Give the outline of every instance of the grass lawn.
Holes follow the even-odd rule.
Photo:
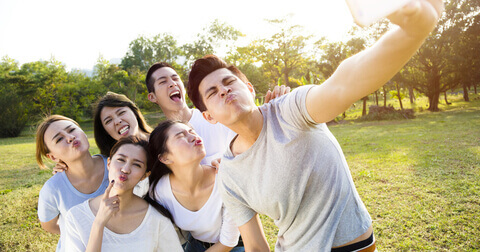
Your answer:
[[[480,213],[480,96],[471,94],[471,102],[463,102],[460,96],[449,96],[450,106],[441,105],[442,112],[432,113],[426,111],[425,98],[419,98],[415,106],[416,118],[411,120],[368,122],[353,121],[329,127],[340,143],[346,156],[356,187],[372,218],[379,251],[480,251],[480,221],[476,220]],[[50,170],[41,170],[36,166],[34,154],[35,149],[33,129],[25,131],[19,138],[0,139],[0,251],[54,251],[58,236],[49,234],[42,230],[37,220],[36,209],[39,191],[45,181],[52,176]],[[262,216],[265,232],[272,249],[275,243],[277,229],[268,217]],[[86,123],[82,126],[86,131],[90,141],[92,154],[98,153],[93,138],[91,123]],[[361,111],[361,102],[347,112],[347,119],[355,119]],[[146,115],[147,120],[154,126],[158,121],[158,117]],[[404,103],[406,108],[412,107],[405,98]]]

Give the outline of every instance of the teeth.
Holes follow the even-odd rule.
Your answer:
[[[127,126],[123,127],[123,128],[119,130],[119,134],[121,134],[121,135],[125,133],[129,128],[129,126]]]
[[[175,95],[179,95],[181,93],[178,91],[171,93],[170,96],[171,97]]]

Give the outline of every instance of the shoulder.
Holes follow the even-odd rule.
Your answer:
[[[62,173],[58,173],[53,176],[45,182],[40,192],[40,194],[45,193],[50,193],[59,191],[58,188],[62,186],[64,182],[65,178],[65,176],[64,172],[60,172]]]

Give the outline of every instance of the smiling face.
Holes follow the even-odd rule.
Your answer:
[[[166,140],[167,153],[163,154],[159,161],[164,163],[170,167],[174,164],[180,165],[195,162],[199,162],[204,158],[206,154],[202,139],[199,137],[193,129],[185,124],[181,123],[174,123],[167,131],[167,142]]]
[[[89,147],[89,143],[86,134],[77,125],[70,121],[64,120],[60,120],[52,123],[46,130],[44,136],[44,141],[49,151],[46,156],[48,157],[56,162],[63,161],[67,162],[76,158],[80,157],[84,153],[88,152]]]
[[[133,190],[133,189],[137,183],[148,176],[146,172],[147,158],[147,154],[145,150],[140,146],[132,144],[125,144],[120,146],[113,156],[108,159],[109,181],[115,180],[114,188],[122,191]]]
[[[185,100],[185,92],[184,85],[179,76],[174,69],[168,67],[164,67],[157,70],[152,74],[150,78],[154,80],[153,87],[154,91],[148,94],[148,99],[152,102],[156,103],[164,111],[177,111],[187,106]]]
[[[106,132],[114,139],[118,141],[121,137],[130,136],[139,134],[139,128],[137,119],[135,115],[132,110],[128,107],[104,107],[100,114],[100,118],[103,126]]]
[[[254,91],[253,86],[249,83],[244,83],[235,75],[229,70],[225,68],[221,68],[210,73],[201,81],[198,90],[207,109],[204,113],[204,117],[209,121],[213,123],[218,122],[228,126],[236,122],[241,116],[254,110],[256,106],[253,99],[254,97]]]

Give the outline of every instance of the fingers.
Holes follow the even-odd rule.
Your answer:
[[[113,186],[115,181],[113,179],[110,184],[109,182],[109,184],[104,193],[103,198],[104,200],[109,198],[109,195],[111,190]]]
[[[53,170],[52,173],[55,174],[59,172],[63,172],[67,170],[68,170],[68,168],[67,164],[62,161],[61,161],[57,163],[56,163],[54,168],[53,166]]]
[[[269,90],[268,90],[265,96],[264,103],[268,103],[272,98],[272,92]]]
[[[219,168],[221,160],[221,158],[216,159],[212,160],[211,165],[216,168],[216,173],[218,173]]]

